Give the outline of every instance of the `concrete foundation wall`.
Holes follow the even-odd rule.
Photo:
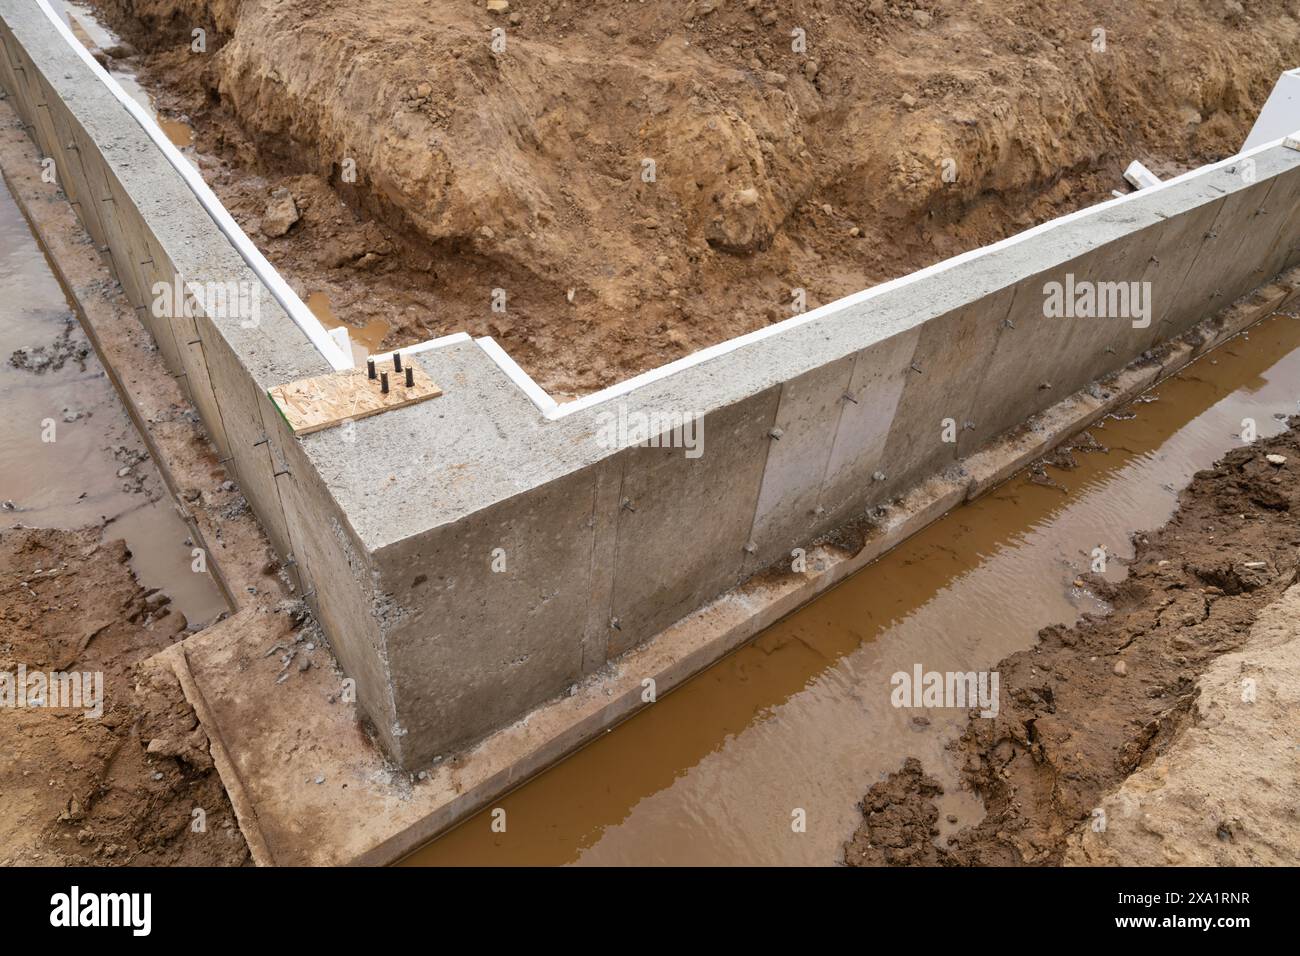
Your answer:
[[[1067,396],[1111,374],[1297,262],[1300,233],[1300,154],[1279,147],[1253,157],[1250,166],[1223,165],[1154,193],[1086,213],[866,299],[835,304],[816,317],[560,418],[549,419],[517,394],[466,414],[447,408],[447,421],[478,421],[472,437],[421,435],[418,446],[430,469],[411,476],[411,491],[472,468],[480,510],[467,501],[423,508],[426,520],[445,523],[424,534],[406,533],[405,517],[392,522],[396,535],[359,519],[363,536],[374,533],[377,589],[391,597],[391,614],[380,618],[398,681],[396,707],[411,765],[477,740],[500,723],[524,686],[530,695],[554,694],[706,601],[848,521],[862,518],[939,471],[961,476],[965,458]],[[622,405],[628,412],[694,410],[704,415],[704,455],[692,461],[678,448],[601,448],[599,415]],[[1077,282],[1149,282],[1149,318],[1051,318],[1044,314],[1044,285]],[[501,372],[471,344],[424,354],[425,364],[439,381],[501,377]],[[448,576],[436,597],[410,583],[430,562]],[[449,563],[428,549],[440,539],[468,543]],[[525,493],[509,487],[525,461],[535,487]],[[489,553],[498,546],[509,556],[505,570],[492,571]],[[354,474],[337,483],[361,496],[365,476]],[[494,619],[457,616],[470,607],[491,608]],[[943,441],[944,419],[955,422],[957,442]],[[522,500],[553,503],[532,513]],[[323,437],[320,458],[334,457]],[[524,628],[498,641],[504,627]],[[508,510],[487,500],[509,498]]]
[[[629,650],[712,599],[843,524],[878,518],[899,495],[941,471],[960,479],[972,454],[1067,396],[1112,374],[1300,259],[1300,152],[1272,145],[1116,202],[1104,204],[699,354],[596,396],[557,409],[489,345],[464,339],[419,352],[418,360],[445,392],[441,398],[303,437],[292,436],[266,397],[266,387],[329,369],[310,341],[267,294],[255,329],[217,318],[157,321],[145,307],[157,278],[257,281],[149,139],[48,24],[19,0],[0,0],[1,78],[97,242],[108,249],[118,276],[208,425],[210,434],[311,601],[385,748],[410,769],[464,748],[584,679],[597,679]],[[1049,282],[1144,283],[1150,318],[1061,318],[1044,312]],[[607,439],[610,421],[644,414],[701,417],[702,454]]]
[[[23,0],[0,1],[0,82],[44,156],[54,160],[58,187],[64,191],[203,421],[216,452],[259,517],[297,589],[310,602],[348,673],[354,677],[381,734],[392,729],[390,683],[378,649],[380,636],[370,612],[370,577],[364,549],[319,483],[265,392],[272,385],[330,371],[329,365],[261,283],[148,136],[32,4]],[[233,317],[209,317],[199,304],[170,316],[155,315],[155,283],[176,284],[180,286],[237,283],[257,297],[256,312]]]

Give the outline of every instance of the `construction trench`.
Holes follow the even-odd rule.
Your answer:
[[[340,322],[342,298],[284,278],[204,180],[226,174],[193,150],[206,133],[172,117],[163,129],[147,97],[122,90],[93,54],[113,37],[83,13],[69,21],[42,1],[0,0],[5,176],[139,432],[228,612],[219,622],[182,630],[141,665],[172,676],[211,747],[189,767],[219,781],[252,861],[261,864],[391,863],[419,849],[410,862],[936,863],[921,851],[874,858],[881,844],[914,850],[953,838],[957,863],[1006,862],[973,840],[996,793],[963,785],[966,711],[891,705],[890,674],[924,668],[983,672],[1034,646],[1039,630],[1120,604],[1125,562],[1143,557],[1130,536],[1170,520],[1193,474],[1285,438],[1296,395],[1300,245],[1300,155],[1290,131],[1108,201],[1044,207],[1047,220],[829,301],[791,309],[731,338],[690,339],[674,362],[587,374],[541,363],[542,386],[494,336],[446,329],[403,342],[368,312]],[[1060,832],[1017,848],[1019,862],[1055,862],[1103,850]],[[870,807],[910,807],[924,795],[943,797],[885,838],[871,832]],[[751,241],[725,217],[712,247],[742,253]],[[1271,483],[1295,466],[1279,443],[1257,477]],[[1236,861],[1294,859],[1296,843],[1283,840]],[[1294,549],[1263,561],[1280,582],[1295,571]],[[239,18],[220,4],[208,24],[216,38]],[[1129,773],[1097,780],[1089,801],[1121,787]],[[1090,577],[1089,555],[1100,546],[1114,564]],[[1254,599],[1295,600],[1273,579]],[[286,203],[274,189],[257,235]],[[557,304],[590,295],[549,283]],[[103,260],[66,238],[82,228]],[[792,809],[807,815],[807,831],[790,829]],[[452,294],[469,281],[449,267]],[[909,756],[926,769],[899,777]]]

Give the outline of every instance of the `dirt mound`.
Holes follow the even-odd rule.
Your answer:
[[[1012,865],[1061,863],[1072,835],[1090,825],[1105,796],[1141,768],[1149,768],[1192,723],[1198,707],[1198,678],[1219,658],[1243,647],[1262,609],[1277,602],[1297,577],[1300,502],[1298,418],[1288,433],[1228,453],[1215,468],[1197,473],[1170,522],[1156,533],[1137,535],[1130,574],[1117,586],[1093,575],[1088,584],[1114,605],[1107,617],[1086,616],[1077,627],[1054,626],[1040,632],[1038,645],[999,662],[1002,705],[996,718],[973,717],[955,748],[964,758],[963,777],[984,801],[988,814],[980,824],[962,830],[944,847],[934,845],[937,786],[920,775],[920,767],[906,767],[873,789],[864,802],[864,820],[845,850],[846,862],[861,865],[884,864]],[[1238,717],[1255,728],[1254,735],[1218,743],[1236,754],[1249,739],[1276,737],[1264,706]],[[1241,781],[1230,773],[1213,785],[1235,789]],[[891,817],[916,822],[902,829],[888,825]],[[891,805],[883,818],[877,805],[884,794]],[[1241,767],[1240,755],[1219,764]],[[1215,795],[1232,804],[1230,792]]]
[[[810,308],[1109,196],[1127,162],[1137,157],[1162,174],[1234,153],[1280,72],[1300,62],[1295,0],[1137,4],[1108,0],[1064,5],[1037,0],[886,2],[882,0],[695,0],[691,3],[515,0],[498,13],[474,2],[99,0],[114,24],[144,50],[144,73],[165,88],[161,104],[195,123],[204,172],[241,223],[254,230],[278,188],[289,187],[303,220],[261,235],[267,253],[304,291],[328,293],[338,316],[356,328],[386,321],[389,345],[459,330],[494,335],[547,389],[586,392],[794,313],[794,290],[803,289]],[[190,29],[208,29],[207,53],[190,52]]]
[[[186,621],[159,593],[143,590],[132,575],[124,542],[99,543],[100,528],[66,531],[21,529],[0,531],[0,673],[79,672],[103,673],[103,716],[85,716],[81,710],[0,706],[0,843],[0,865],[241,865],[249,853],[208,753],[208,741],[170,668],[142,661],[184,636]]]
[[[845,861],[851,865],[860,866],[884,863],[891,865],[937,865],[941,858],[931,836],[938,833],[939,809],[931,798],[942,795],[943,789],[938,781],[925,774],[918,758],[908,757],[901,770],[872,786],[860,804],[864,822],[855,837],[845,848]]]

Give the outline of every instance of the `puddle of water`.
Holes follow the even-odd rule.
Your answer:
[[[124,537],[133,553],[132,563],[143,586],[161,588],[193,625],[208,623],[229,608],[212,576],[190,571],[189,547],[177,550],[191,532],[166,498],[161,479],[116,392],[79,324],[76,315],[6,185],[0,180],[0,298],[5,304],[4,322],[0,322],[0,447],[6,451],[0,458],[0,529],[17,525],[70,530],[108,521],[104,538]],[[9,357],[22,348],[37,357],[50,352],[51,343],[58,343],[57,355],[66,358],[61,368],[48,365],[43,372],[14,366]]]
[[[193,130],[188,124],[182,121],[168,118],[156,114],[155,118],[160,127],[174,145],[182,149],[193,144]]]
[[[116,518],[105,527],[102,540],[124,539],[131,552],[130,564],[138,580],[147,587],[161,587],[171,600],[171,606],[180,611],[190,623],[200,626],[210,623],[230,607],[209,573],[194,571],[192,567],[194,545],[189,536],[189,530],[168,499],[164,498],[141,506]]]
[[[6,306],[4,323],[0,323],[0,446],[6,450],[0,461],[0,498],[14,502],[14,509],[0,512],[0,522],[9,527],[19,521],[29,525],[64,528],[82,527],[136,506],[141,496],[123,491],[117,471],[127,463],[114,449],[139,447],[130,422],[79,325],[74,312],[6,187],[0,182],[0,289]],[[15,367],[10,357],[20,349],[30,350],[30,362],[40,362],[40,348],[65,360],[61,368],[48,367],[41,372]]]
[[[153,98],[137,80],[134,72],[114,60],[108,71],[118,83],[130,96],[151,113],[160,127],[174,145],[183,150],[193,144],[194,136],[192,127],[184,121],[162,115],[156,108]],[[94,11],[85,4],[64,0],[62,12],[74,35],[89,50],[107,50],[122,42],[113,31],[99,21]]]
[[[322,292],[314,292],[307,296],[305,303],[326,329],[347,327],[355,365],[359,367],[364,365],[370,354],[380,351],[380,346],[390,330],[390,325],[382,320],[376,319],[359,329],[347,325],[334,314],[328,295]]]
[[[856,805],[868,788],[913,755],[946,784],[944,831],[950,832],[980,817],[979,801],[956,786],[958,774],[945,747],[964,727],[964,711],[894,709],[890,676],[920,663],[926,670],[988,670],[1010,653],[1032,646],[1039,628],[1102,609],[1097,599],[1072,584],[1090,565],[1092,548],[1102,545],[1111,557],[1107,577],[1120,578],[1132,530],[1155,529],[1167,521],[1191,475],[1236,445],[1243,418],[1252,417],[1264,437],[1283,430],[1274,413],[1294,413],[1300,374],[1300,320],[1276,316],[1149,393],[1156,400],[1134,405],[1132,419],[1109,419],[1092,430],[1109,452],[1079,453],[1077,470],[1048,472],[1063,488],[1044,487],[1019,476],[983,498],[955,511],[677,690],[496,804],[506,811],[506,833],[493,833],[491,807],[405,861],[408,865],[477,864],[831,864],[860,820]],[[806,811],[807,832],[792,832],[792,812]]]

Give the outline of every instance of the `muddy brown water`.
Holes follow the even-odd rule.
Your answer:
[[[1079,452],[1076,470],[1047,469],[1058,488],[1032,482],[1023,473],[976,502],[961,507],[681,687],[404,861],[408,865],[483,864],[832,864],[860,818],[856,805],[868,788],[913,755],[946,785],[939,839],[981,816],[979,801],[959,788],[957,769],[945,748],[963,727],[965,711],[894,709],[889,678],[898,670],[990,670],[1002,657],[1033,645],[1038,629],[1104,608],[1092,594],[1074,584],[1099,545],[1108,552],[1107,578],[1121,578],[1132,533],[1166,523],[1191,475],[1240,443],[1243,419],[1253,418],[1261,436],[1278,433],[1300,397],[1300,319],[1276,315],[1191,366],[1091,430],[1107,451]],[[806,832],[791,827],[797,809],[806,814]]]
[[[373,320],[360,329],[347,325],[338,318],[333,310],[328,294],[321,292],[314,292],[307,296],[305,303],[325,329],[347,328],[354,362],[358,367],[364,365],[369,355],[380,350],[380,345],[390,332],[390,325],[382,320]]]
[[[105,522],[104,539],[124,538],[132,553],[131,564],[142,586],[162,589],[193,627],[209,623],[229,608],[211,574],[192,572],[188,527],[176,511],[134,425],[80,326],[73,308],[5,183],[0,179],[0,374],[0,529],[17,526],[74,529]],[[50,363],[40,371],[14,365],[10,359],[17,350],[29,350],[27,364],[37,363],[55,347],[64,364]]]

